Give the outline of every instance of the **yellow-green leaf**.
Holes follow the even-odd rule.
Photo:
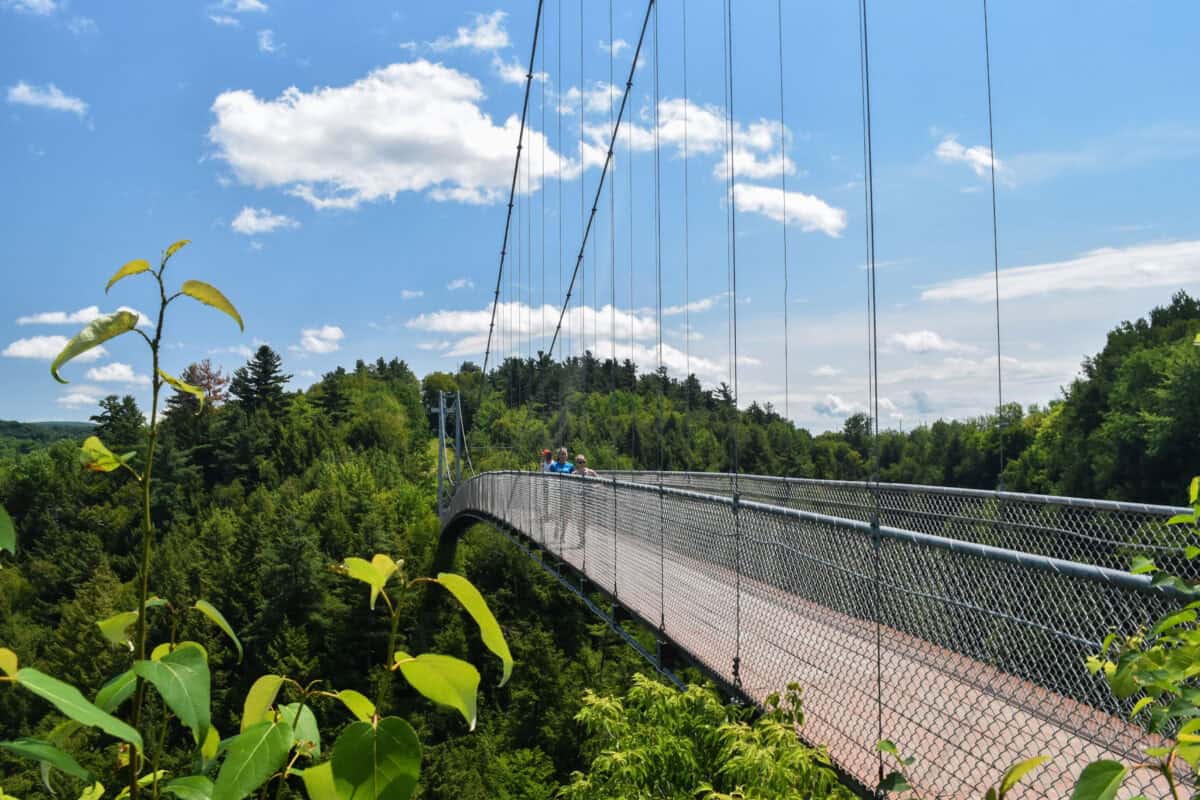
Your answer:
[[[175,389],[180,392],[190,394],[197,398],[200,407],[197,413],[203,409],[204,401],[204,393],[202,389],[191,385],[167,373],[161,369],[157,369],[159,376]]]
[[[124,456],[118,456],[110,451],[97,436],[89,436],[80,447],[80,462],[82,466],[91,471],[100,472],[110,472],[116,470],[126,463],[131,454]]]
[[[119,281],[127,277],[145,272],[150,270],[150,265],[145,259],[137,259],[128,262],[117,271],[108,282],[105,288],[106,294],[112,286]]]
[[[158,771],[144,775],[138,778],[137,785],[143,788],[169,775],[168,770],[158,770]],[[115,800],[122,800],[130,795],[129,785],[125,785],[123,789],[117,794]]]
[[[164,261],[170,258],[180,249],[190,243],[190,240],[179,240],[168,247],[165,253]]]
[[[371,588],[370,599],[370,607],[373,611],[376,602],[390,575],[386,575],[377,568],[373,563],[357,557],[347,557],[337,570],[350,577],[368,584]]]
[[[237,650],[238,656],[238,662],[240,663],[243,657],[243,648],[238,638],[230,625],[222,613],[206,600],[201,599],[196,601],[194,608],[207,617],[215,624],[231,639]]]
[[[376,713],[376,708],[373,702],[360,693],[354,690],[341,690],[335,695],[358,720],[370,722]]]
[[[331,760],[322,763],[304,770],[300,773],[310,800],[341,800],[334,783]]]
[[[1200,496],[1200,476],[1195,476],[1191,481],[1189,487],[1189,503],[1195,504]]]
[[[220,736],[215,726],[210,724],[203,742],[200,749],[201,755],[205,762],[210,762],[216,759],[220,743]]]
[[[138,612],[132,611],[119,613],[111,617],[96,623],[105,639],[115,646],[126,646],[130,651],[134,650],[130,630],[138,619]]]
[[[476,701],[480,676],[478,670],[468,662],[446,655],[426,653],[415,657],[398,650],[395,654],[395,668],[399,669],[410,684],[426,698],[436,703],[457,709],[467,721],[470,730],[474,730],[476,722]]]
[[[513,666],[513,658],[499,625],[480,592],[466,578],[450,573],[438,573],[437,582],[451,592],[478,625],[483,642],[502,661],[503,673],[499,685],[503,686],[510,678]]]
[[[69,383],[58,374],[59,368],[75,357],[94,348],[111,339],[135,329],[138,321],[138,315],[132,311],[122,310],[96,318],[70,341],[53,361],[51,367],[52,376],[62,384]]]
[[[1024,760],[1010,767],[1004,774],[1000,785],[999,800],[1004,800],[1008,792],[1029,772],[1050,760],[1048,756],[1043,755]]]
[[[104,785],[99,782],[94,782],[91,786],[83,790],[78,800],[100,800],[104,793],[105,789]]]
[[[242,318],[234,306],[218,289],[204,282],[193,280],[188,280],[181,287],[182,293],[225,313],[234,319],[238,324],[240,329],[245,330]]]
[[[14,554],[16,553],[17,541],[14,523],[9,515],[2,505],[0,505],[0,551],[7,550]]]
[[[283,677],[276,675],[265,675],[257,679],[249,691],[245,700],[240,730],[244,732],[254,726],[270,719],[269,711],[274,703],[283,681]]]
[[[385,554],[378,553],[374,555],[371,561],[372,566],[378,571],[386,583],[399,569],[399,565],[391,558]]]
[[[12,677],[16,675],[19,663],[17,655],[11,650],[7,648],[0,648],[0,671],[3,671],[7,676]]]
[[[1134,718],[1141,711],[1154,702],[1154,698],[1150,697],[1142,697],[1134,705],[1129,714],[1130,719]]]

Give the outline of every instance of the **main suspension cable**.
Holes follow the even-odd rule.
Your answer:
[[[633,77],[643,44],[651,13],[657,0],[648,0],[647,6],[622,100],[608,144],[605,160],[590,213],[584,230],[581,244],[568,287],[562,311],[548,352],[552,353],[560,333],[563,320],[567,312],[577,277],[586,252],[587,241],[593,226],[599,202],[613,157],[613,150],[633,84]]]
[[[535,22],[535,28],[528,65],[517,147],[510,187],[510,195],[508,204],[497,278],[492,307],[483,371],[484,381],[481,382],[481,392],[486,380],[492,340],[500,294],[512,218],[513,205],[517,187],[518,171],[520,165],[529,100],[534,74],[535,59],[541,26],[544,0],[538,0]]]
[[[990,60],[990,39],[988,5],[987,0],[983,0],[983,10],[988,121],[991,195],[993,259],[994,276],[997,371],[997,433],[999,456],[997,480],[997,490],[1004,490],[1003,473],[1005,466],[1005,456],[1003,418],[1003,389],[1001,331],[998,243],[998,225],[995,147],[994,143],[993,102]]]
[[[785,395],[785,416],[790,418],[790,373],[789,342],[790,338],[789,317],[789,303],[788,218],[787,208],[786,129],[784,119],[784,52],[783,29],[783,8],[782,0],[777,1],[779,76],[779,100],[780,118],[779,122],[781,195],[782,202],[783,286],[784,332],[783,340]]]

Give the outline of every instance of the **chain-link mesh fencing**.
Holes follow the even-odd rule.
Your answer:
[[[717,676],[759,702],[794,681],[804,687],[805,739],[826,745],[838,766],[867,786],[878,780],[877,739],[889,738],[917,760],[909,774],[925,797],[978,797],[1010,764],[1040,753],[1054,758],[1028,781],[1028,794],[1049,798],[1067,797],[1081,767],[1097,757],[1136,761],[1143,748],[1160,743],[1127,718],[1131,705],[1114,700],[1102,676],[1092,676],[1083,665],[1109,631],[1130,633],[1179,605],[1146,579],[1105,564],[1176,510],[1012,495],[991,500],[1009,506],[989,535],[967,517],[975,508],[988,508],[986,494],[882,485],[882,526],[849,516],[849,510],[873,501],[862,485],[821,482],[775,490],[775,481],[739,475],[737,496],[732,495],[732,477],[651,473],[593,479],[528,472],[498,472],[480,475],[460,485],[448,512],[504,523],[573,566]],[[1047,553],[1059,539],[1029,531],[1040,518],[1104,542],[1089,559],[1068,560]],[[1151,797],[1165,793],[1151,771],[1134,775]],[[1078,535],[1062,547],[1083,549]],[[892,523],[899,519],[922,522],[905,528]],[[823,502],[826,514],[804,507]]]

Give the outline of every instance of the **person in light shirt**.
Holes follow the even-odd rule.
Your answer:
[[[543,472],[550,472],[554,461],[551,450],[547,449],[544,449],[541,454],[542,458],[540,469]]]
[[[574,474],[580,475],[586,477],[598,477],[598,473],[594,470],[588,467],[587,459],[585,455],[581,453],[576,456],[574,464],[575,469]]]

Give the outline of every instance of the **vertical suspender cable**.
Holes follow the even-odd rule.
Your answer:
[[[779,122],[781,195],[783,216],[782,229],[784,334],[783,338],[785,395],[785,416],[790,419],[790,373],[789,342],[790,338],[789,317],[789,302],[788,227],[786,165],[786,128],[784,120],[784,61],[782,0],[777,0],[778,47],[779,67],[779,100],[780,118]]]
[[[541,203],[540,236],[541,241],[540,268],[540,279],[541,287],[540,298],[539,353],[545,348],[545,278],[546,234],[545,230],[546,218],[545,161],[548,136],[545,123],[545,91],[547,80],[545,68],[545,45],[544,40],[545,34],[543,29],[540,51],[541,61],[541,74],[539,78],[541,86],[541,129],[542,139],[539,192]]]
[[[579,139],[580,179],[580,227],[582,232],[585,222],[585,190],[583,177],[586,173],[586,164],[584,152],[584,109],[586,88],[585,84],[584,39],[584,0],[579,0],[579,54],[580,58],[579,87],[580,92],[579,107]],[[579,325],[578,335],[579,343],[579,352],[581,356],[586,350],[586,323],[584,314],[586,310],[586,279],[587,267],[585,255],[582,265],[584,276],[581,286]]]
[[[682,51],[683,55],[683,210],[684,229],[683,235],[685,342],[685,379],[691,379],[690,361],[690,289],[689,285],[690,259],[689,244],[690,240],[689,180],[689,152],[688,119],[689,109],[687,47],[687,0],[681,0],[681,8],[683,43]],[[689,394],[689,409],[691,399]]]
[[[617,361],[616,352],[616,236],[615,203],[616,163],[613,164],[614,177],[609,186],[610,234],[610,349],[612,364],[610,392],[616,388]],[[609,44],[609,95],[608,108],[610,129],[613,122],[613,107],[615,102],[614,69],[614,47],[613,0],[608,1]]]
[[[510,193],[496,285],[494,296],[483,370],[484,379],[481,383],[481,388],[485,384],[492,339],[503,276],[512,216],[513,199],[516,192],[518,171],[520,163],[524,137],[524,132],[538,41],[541,25],[544,0],[539,0],[536,13],[534,37],[529,60],[516,155],[510,189]]]
[[[660,120],[660,70],[659,11],[657,5],[654,10],[654,74],[653,79],[654,97],[653,101],[654,149],[654,174],[656,297],[657,381],[660,395],[656,414],[657,426],[659,499],[660,591],[660,631],[665,629],[665,495],[663,488],[664,450],[664,432],[663,417],[665,402],[666,375],[663,358],[662,311],[662,235]]]
[[[556,83],[556,97],[560,107],[556,109],[557,131],[557,138],[559,150],[558,167],[558,259],[558,290],[556,296],[561,296],[563,291],[563,227],[564,223],[563,208],[563,162],[566,152],[563,142],[562,127],[563,110],[561,106],[562,102],[562,0],[558,0],[557,7],[557,31],[556,46],[557,50]],[[549,348],[546,355],[549,356]]]
[[[995,148],[994,141],[993,108],[990,60],[990,38],[988,5],[987,0],[983,0],[983,10],[988,121],[991,192],[992,232],[995,302],[995,316],[997,371],[997,422],[999,457],[997,481],[997,490],[1003,490],[1003,471],[1005,467],[1005,457],[1003,419],[1003,386],[1001,352],[1001,329],[998,242],[998,227]]]

